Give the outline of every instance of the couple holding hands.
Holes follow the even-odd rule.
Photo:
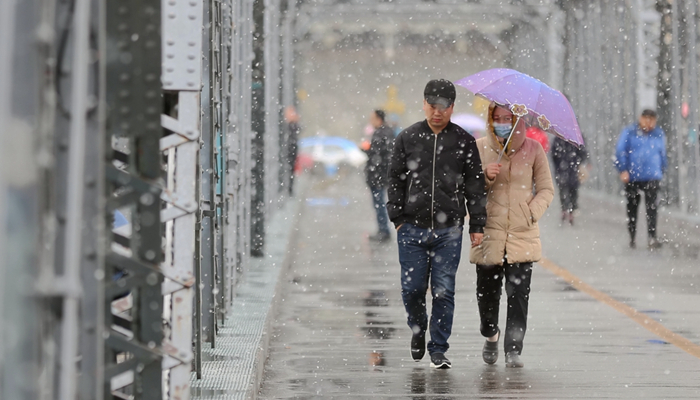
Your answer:
[[[455,280],[462,248],[462,233],[465,217],[469,214],[470,261],[476,265],[477,279],[477,297],[480,316],[480,332],[485,338],[482,354],[486,364],[496,363],[502,334],[506,367],[522,367],[521,355],[526,328],[532,264],[541,258],[541,246],[537,222],[551,203],[554,193],[548,162],[542,146],[536,141],[525,137],[526,127],[516,108],[492,102],[489,108],[487,134],[478,140],[450,121],[457,92],[451,81],[441,79],[429,81],[425,88],[423,106],[426,119],[407,128],[396,138],[390,167],[387,210],[390,219],[396,227],[401,273],[402,297],[408,317],[408,324],[412,331],[411,356],[416,361],[423,359],[426,348],[426,332],[431,332],[427,347],[433,368],[451,368],[451,363],[444,353],[448,351],[454,311]],[[499,305],[504,276],[508,303],[506,326],[503,333],[499,327]],[[432,294],[432,308],[429,319],[426,307],[426,294],[429,286]]]

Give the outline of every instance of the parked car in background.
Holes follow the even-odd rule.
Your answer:
[[[315,136],[300,139],[298,143],[299,151],[297,158],[297,169],[309,169],[319,167],[329,176],[335,175],[341,166],[348,166],[354,168],[361,168],[367,160],[366,154],[359,148],[357,144],[350,140],[345,138],[330,136]]]

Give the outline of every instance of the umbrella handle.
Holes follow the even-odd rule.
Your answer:
[[[515,129],[520,119],[520,116],[518,116],[514,125],[506,141],[502,150],[499,155],[497,162],[499,164],[506,150]]]

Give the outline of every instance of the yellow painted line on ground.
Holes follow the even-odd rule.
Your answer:
[[[580,279],[567,270],[557,265],[548,259],[542,258],[539,264],[548,270],[561,278],[578,290],[609,306],[628,317],[652,333],[656,335],[665,341],[694,356],[700,359],[700,346],[680,335],[670,330],[660,323],[654,320],[645,314],[614,299],[608,295],[597,290]]]

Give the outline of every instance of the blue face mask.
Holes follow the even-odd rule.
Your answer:
[[[503,138],[507,138],[509,135],[512,129],[512,125],[508,123],[493,123],[494,131],[497,136]]]

